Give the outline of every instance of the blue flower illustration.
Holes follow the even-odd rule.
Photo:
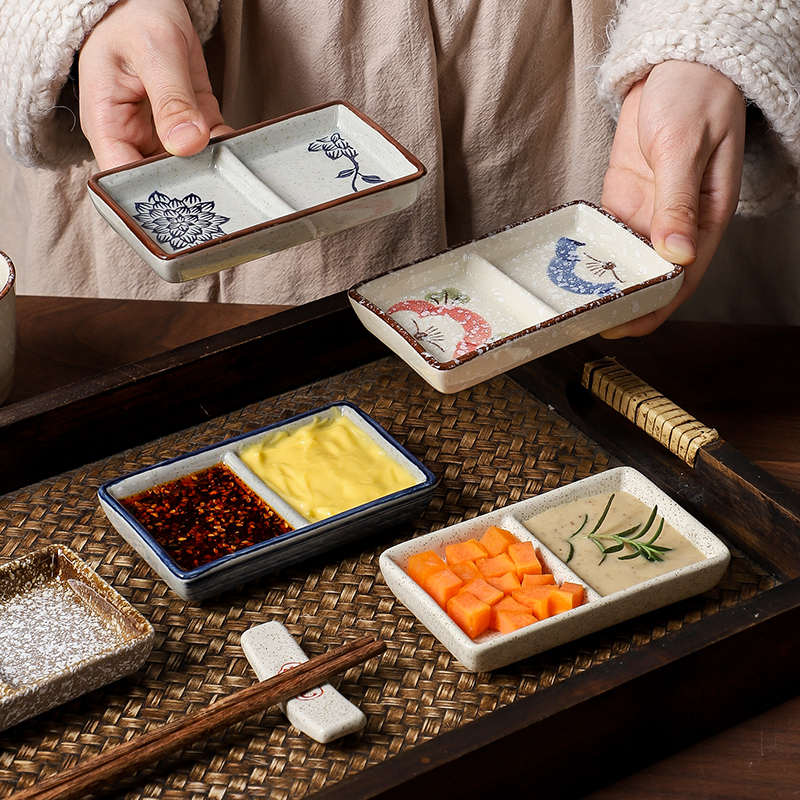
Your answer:
[[[353,192],[358,191],[356,182],[359,178],[366,183],[371,184],[384,183],[383,179],[376,175],[365,175],[360,172],[360,165],[356,159],[358,152],[337,131],[328,136],[320,138],[308,145],[308,152],[314,152],[323,151],[328,158],[335,160],[344,157],[351,161],[353,167],[341,171],[336,178],[352,178],[351,185]]]
[[[190,194],[181,199],[171,197],[155,190],[149,197],[147,202],[135,203],[136,212],[134,218],[141,224],[143,229],[153,232],[159,244],[169,244],[173,249],[178,250],[212,240],[226,234],[221,225],[229,221],[228,217],[222,216],[214,212],[215,201],[202,201],[200,197],[194,194]]]

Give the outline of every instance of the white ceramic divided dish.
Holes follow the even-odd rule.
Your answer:
[[[389,548],[380,556],[380,567],[387,584],[397,597],[467,670],[478,672],[496,669],[634,617],[707,591],[719,582],[730,560],[729,550],[719,539],[636,470],[624,467],[608,471],[481,516]],[[508,634],[487,631],[473,641],[454,623],[434,600],[405,573],[408,560],[413,553],[433,550],[443,557],[448,544],[480,537],[491,524],[511,531],[521,540],[531,540],[540,552],[546,566],[559,583],[568,580],[583,584],[587,590],[587,602],[583,605]],[[704,560],[601,597],[527,530],[523,522],[554,507],[582,498],[616,491],[628,492],[649,506],[658,505],[658,513],[706,556]]]
[[[136,671],[143,663],[152,649],[155,634],[151,625],[72,551],[59,545],[53,545],[0,566],[0,731]]]
[[[348,294],[352,306],[365,327],[393,350],[437,390],[448,393],[459,391],[562,347],[663,307],[674,297],[683,280],[683,269],[662,259],[647,241],[604,211],[577,200],[477,240],[392,271],[353,287]]]
[[[235,587],[268,573],[414,517],[426,508],[438,483],[433,473],[404,448],[370,417],[350,402],[337,402],[217,444],[104,483],[98,491],[100,504],[113,526],[179,597],[188,600],[199,600]],[[414,478],[415,485],[314,523],[305,519],[285,500],[274,492],[245,465],[238,455],[241,450],[278,430],[288,431],[309,423],[313,417],[321,418],[342,414],[378,444],[383,453],[408,469]],[[292,526],[293,530],[225,555],[193,569],[182,569],[167,552],[120,501],[124,498],[223,463],[250,489]]]
[[[338,100],[214,139],[201,153],[190,157],[161,156],[95,175],[89,181],[90,198],[109,224],[162,279],[173,283],[196,278],[390,214],[411,205],[420,194],[426,171],[423,165],[381,128],[349,104]]]

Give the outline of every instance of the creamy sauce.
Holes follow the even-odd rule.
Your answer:
[[[653,544],[672,549],[660,554],[663,561],[650,561],[642,555],[628,560],[619,559],[634,552],[629,544],[617,553],[609,553],[603,561],[603,554],[595,542],[586,537],[593,531],[609,500],[611,492],[586,498],[554,508],[523,522],[527,528],[563,561],[567,560],[571,543],[575,551],[567,565],[600,594],[607,595],[690,564],[704,560],[705,556],[672,526],[665,522],[661,533]],[[627,492],[617,492],[597,535],[619,533],[635,525],[645,525],[649,519],[652,509]],[[645,543],[651,540],[662,517],[658,515],[651,528],[637,541]],[[603,538],[599,541],[606,547],[615,545],[614,539]],[[578,535],[573,536],[583,523],[585,515],[589,518]]]
[[[273,490],[310,522],[318,521],[412,486],[417,482],[411,472],[382,450],[376,442],[344,415],[316,417],[310,422],[288,432],[279,431],[243,449],[239,455],[246,465]]]

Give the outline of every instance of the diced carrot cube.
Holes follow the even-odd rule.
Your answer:
[[[482,559],[476,562],[476,563],[484,578],[493,577],[497,577],[512,571],[516,571],[515,564],[507,553],[503,553],[495,557]]]
[[[509,545],[519,541],[515,535],[504,529],[494,526],[490,526],[481,538],[480,542],[487,552],[489,557],[493,557],[502,553],[507,552]]]
[[[573,608],[582,605],[585,601],[585,592],[584,585],[571,582],[565,582],[560,586],[560,590],[569,592],[573,594]]]
[[[424,580],[431,574],[447,567],[446,563],[438,554],[431,550],[417,553],[410,556],[406,572],[418,585],[423,585]]]
[[[468,591],[491,606],[503,599],[505,595],[504,592],[494,587],[481,578],[477,578],[464,585],[460,591]]]
[[[499,576],[486,578],[487,583],[502,591],[505,595],[510,595],[513,590],[519,588],[521,584],[515,572],[509,572]]]
[[[465,561],[460,563],[454,564],[449,567],[465,584],[476,578],[481,578],[482,574],[473,561]]]
[[[473,538],[466,541],[447,545],[445,549],[445,558],[448,564],[451,565],[465,561],[475,561],[480,558],[485,558],[489,555],[485,549],[477,540]]]
[[[532,624],[537,621],[536,617],[528,611],[521,612],[502,609],[497,612],[494,618],[494,625],[493,629],[501,633],[509,633]]]
[[[549,596],[555,587],[549,586],[533,586],[529,588],[521,588],[512,592],[512,597],[520,603],[528,607],[536,617],[540,620],[544,619],[550,616],[549,605]]]
[[[517,576],[521,580],[523,575],[528,574],[541,574],[542,570],[542,565],[538,558],[532,542],[528,541],[524,541],[509,546],[508,551],[508,555],[512,559]]]
[[[566,592],[556,588],[551,593],[548,599],[548,609],[551,617],[555,615],[573,608],[573,603],[574,595],[570,592]]]
[[[420,584],[424,590],[428,592],[442,608],[446,608],[448,601],[459,592],[463,584],[460,578],[448,568],[446,566],[444,569],[431,573],[427,578],[424,584]]]
[[[493,607],[493,609],[500,609],[518,611],[531,611],[528,607],[520,603],[511,596],[506,596]]]
[[[555,585],[555,579],[552,573],[546,573],[534,574],[530,573],[528,574],[524,574],[521,581],[521,587],[526,588],[536,585]]]
[[[451,598],[447,605],[447,613],[464,632],[473,639],[488,629],[491,618],[491,606],[476,597],[469,592],[462,592]]]
[[[490,624],[490,629],[497,630],[497,620],[496,616],[498,611],[504,611],[521,612],[531,614],[530,609],[515,600],[510,596],[506,596],[492,607],[492,612]]]

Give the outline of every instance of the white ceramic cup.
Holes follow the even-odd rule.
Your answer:
[[[10,393],[13,379],[16,342],[15,271],[13,263],[4,253],[0,252],[0,403],[4,402]]]

